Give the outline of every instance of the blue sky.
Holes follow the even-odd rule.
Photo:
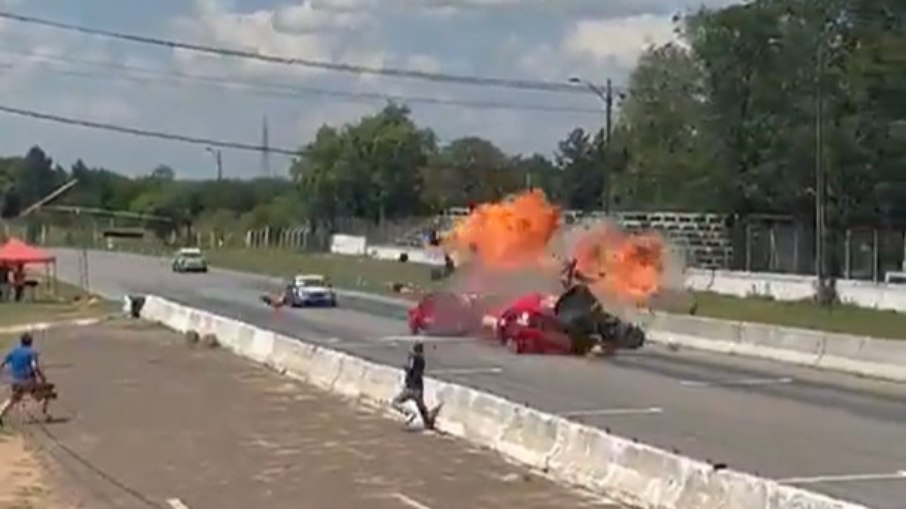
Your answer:
[[[312,89],[579,108],[586,112],[546,112],[457,107],[410,102],[416,121],[435,130],[443,141],[474,134],[489,138],[510,153],[552,153],[557,143],[573,127],[597,128],[602,121],[599,102],[593,95],[561,94],[472,87],[338,73],[199,55],[0,21],[0,104],[104,122],[210,138],[259,143],[262,118],[267,115],[272,146],[295,148],[307,143],[320,125],[351,122],[382,107],[381,100],[341,98],[311,93]],[[0,0],[2,10],[106,29],[317,60],[484,76],[562,81],[573,74],[599,83],[611,76],[619,87],[624,82],[636,59],[647,44],[672,38],[671,16],[702,4],[685,0],[282,0]],[[65,167],[81,156],[91,166],[101,166],[134,175],[145,174],[159,164],[171,165],[182,177],[203,178],[213,175],[213,160],[203,147],[147,139],[0,115],[0,155],[24,153],[32,144],[39,144]],[[227,176],[250,177],[261,174],[261,156],[224,149],[224,169]],[[261,86],[298,87],[288,99]],[[285,173],[287,157],[272,155],[271,168]],[[207,81],[174,79],[173,72],[207,77]],[[731,0],[704,0],[707,6],[726,5]]]

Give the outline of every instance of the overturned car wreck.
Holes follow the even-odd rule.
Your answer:
[[[564,330],[570,339],[572,352],[576,354],[584,354],[596,352],[610,355],[619,349],[638,349],[644,345],[646,338],[644,330],[637,325],[623,320],[605,310],[586,284],[578,284],[569,288],[557,301],[554,307],[554,314],[563,326]]]
[[[495,326],[496,338],[515,353],[560,353],[578,355],[596,354],[601,355],[611,355],[620,349],[638,349],[644,345],[646,338],[644,330],[636,324],[621,319],[615,315],[606,311],[589,286],[594,281],[577,271],[575,261],[566,262],[561,281],[565,289],[552,305],[546,305],[540,294],[525,296],[498,315]]]

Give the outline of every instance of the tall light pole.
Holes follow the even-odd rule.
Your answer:
[[[821,84],[823,67],[823,58],[820,42],[816,52],[816,72],[815,112],[815,183],[816,191],[815,196],[816,218],[816,273],[818,285],[818,292],[823,292],[826,284],[826,261],[825,246],[826,238],[825,234],[826,224],[825,212],[826,196],[825,169],[823,165],[823,101]]]
[[[824,146],[825,142],[825,108],[823,80],[829,58],[828,54],[836,45],[839,40],[828,41],[830,25],[825,23],[818,35],[815,51],[815,123],[814,127],[815,135],[815,202],[816,222],[815,226],[816,262],[815,272],[818,285],[818,291],[819,301],[825,304],[833,302],[836,298],[834,280],[828,266],[827,191],[828,193],[827,170]]]
[[[580,84],[586,87],[600,99],[605,103],[605,126],[604,130],[606,147],[605,148],[605,171],[604,178],[605,182],[604,199],[604,211],[606,215],[610,214],[612,195],[612,189],[611,168],[609,164],[611,146],[612,130],[613,98],[613,91],[612,80],[608,78],[606,84],[606,89],[603,90],[592,82],[583,79],[579,77],[574,76],[569,78],[570,83]]]
[[[206,147],[206,152],[210,153],[214,156],[216,164],[217,174],[217,181],[221,181],[223,176],[222,163],[222,151],[219,149],[216,150],[210,147]]]

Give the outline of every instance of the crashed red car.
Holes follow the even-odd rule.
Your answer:
[[[573,341],[567,328],[554,313],[553,307],[545,305],[544,298],[536,299],[533,295],[516,302],[516,305],[506,309],[499,315],[495,331],[495,337],[511,351],[518,354],[526,353],[545,354],[567,354],[574,353]]]
[[[435,292],[426,295],[420,299],[418,303],[408,311],[408,324],[411,334],[466,335],[474,332],[479,328],[481,314],[478,310],[474,296],[449,292]]]
[[[554,307],[558,297],[535,292],[522,296],[486,314],[483,320],[486,332],[514,353],[559,354],[567,354],[572,352],[572,341],[567,330],[555,314]]]
[[[515,353],[547,353],[585,355],[591,353],[610,355],[621,349],[637,349],[642,347],[646,339],[643,329],[637,325],[623,320],[605,311],[587,287],[577,284],[558,297],[530,294],[522,297],[492,316],[488,316],[483,323],[494,322],[492,329],[495,338]]]

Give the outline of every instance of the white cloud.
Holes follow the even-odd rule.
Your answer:
[[[577,21],[562,43],[562,49],[568,54],[574,56],[586,56],[598,61],[611,60],[625,66],[633,65],[644,50],[649,46],[662,44],[675,39],[674,26],[670,18],[646,14],[644,15],[621,18],[589,19]]]
[[[415,54],[417,55],[412,55],[406,58],[407,68],[423,72],[440,72],[443,68],[443,63],[437,58],[427,55]]]
[[[319,9],[309,2],[298,5],[289,6],[273,11],[273,26],[275,30],[293,33],[333,30],[348,30],[360,28],[368,22],[369,18],[365,13],[353,11],[340,11],[324,9]]]
[[[195,0],[195,14],[176,19],[173,25],[178,37],[215,46],[277,56],[318,61],[349,61],[362,64],[383,62],[383,52],[364,45],[349,44],[349,35],[362,32],[372,18],[365,13],[352,10],[361,0],[304,1],[291,5],[245,13],[228,12],[217,0]],[[178,63],[192,69],[217,67],[231,70],[238,69],[250,75],[280,75],[297,77],[309,77],[322,74],[321,70],[312,67],[280,65],[246,59],[242,60],[201,55],[195,52],[176,50],[174,54]]]
[[[116,123],[126,123],[136,120],[139,113],[134,106],[122,98],[103,95],[85,97],[62,97],[59,104],[54,111],[66,116],[90,119],[97,122]]]
[[[518,52],[516,62],[520,68],[537,78],[552,80],[563,80],[570,76],[578,75],[594,81],[601,81],[605,76],[619,81],[625,79],[643,52],[652,45],[659,45],[676,39],[673,22],[669,16],[646,14],[635,16],[578,19],[573,22],[564,30],[563,35],[559,40],[542,42],[527,50]]]

